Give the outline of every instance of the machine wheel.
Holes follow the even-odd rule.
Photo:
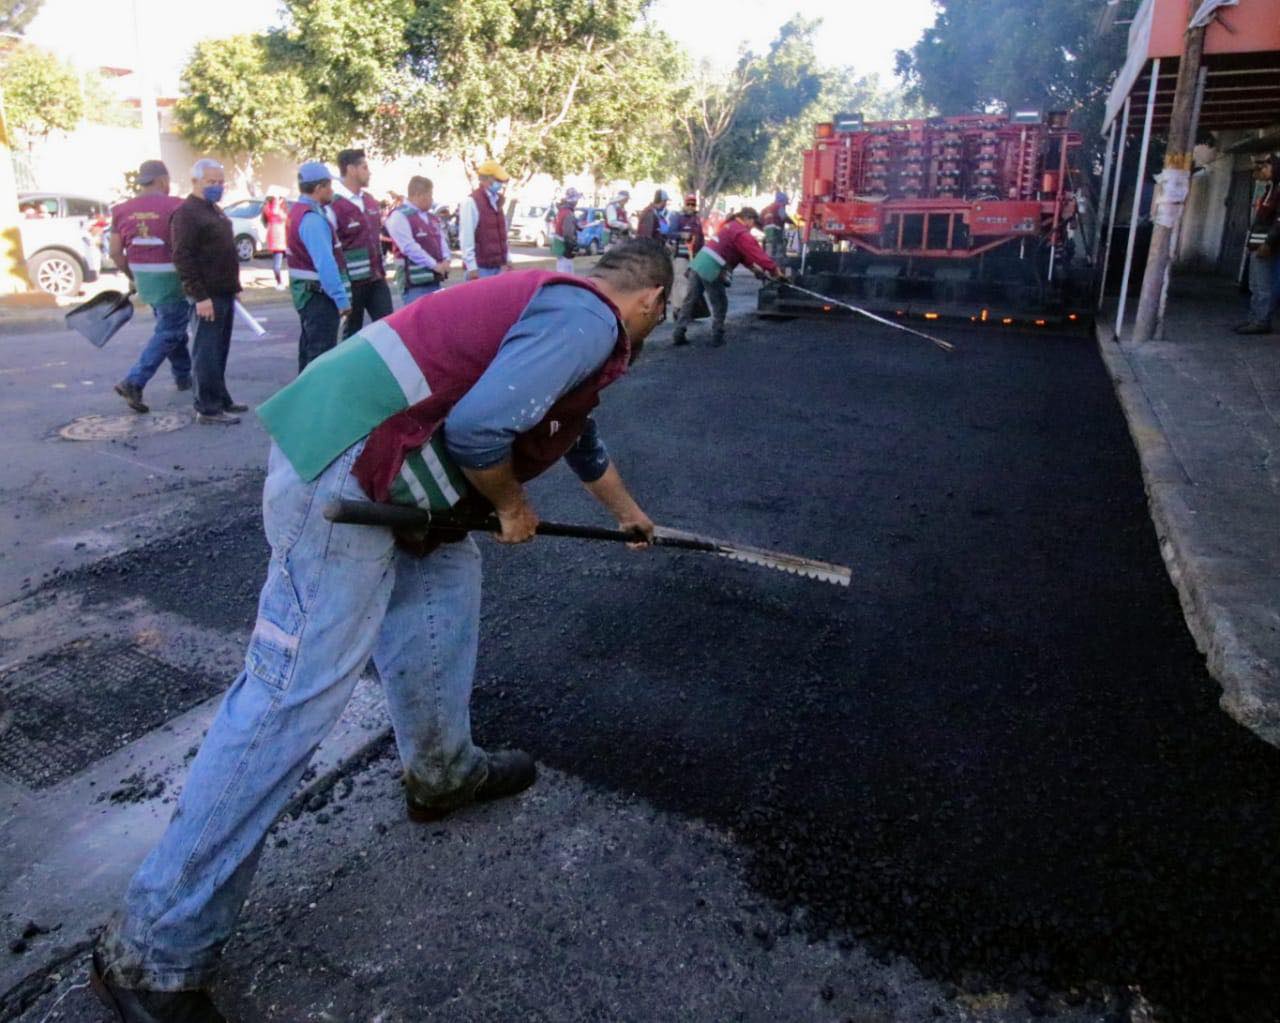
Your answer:
[[[44,292],[57,296],[74,296],[80,292],[84,279],[84,273],[81,263],[73,256],[60,250],[46,250],[35,255],[28,264],[28,273],[32,282]]]
[[[547,247],[548,243],[548,237],[545,231],[540,231],[535,240],[535,245],[538,247]]]
[[[243,234],[235,238],[234,243],[236,254],[239,261],[243,263],[250,262],[254,257],[256,250],[256,241],[251,235]]]

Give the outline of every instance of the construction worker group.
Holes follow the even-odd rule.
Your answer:
[[[368,191],[371,173],[364,150],[347,148],[337,155],[337,174],[320,161],[303,162],[297,173],[298,199],[287,205],[281,254],[288,269],[288,285],[299,320],[298,369],[393,311],[392,281],[398,280],[402,305],[439,291],[450,275],[453,259],[449,233],[436,205],[431,179],[412,176],[403,201],[388,210]],[[246,409],[226,393],[225,374],[240,271],[231,224],[219,207],[225,180],[221,163],[203,158],[193,169],[191,194],[184,200],[170,196],[169,172],[160,161],[146,161],[139,170],[139,196],[115,207],[111,236],[113,261],[129,276],[140,300],[154,307],[156,325],[151,341],[115,391],[137,412],[148,412],[142,389],[167,359],[179,390],[193,389],[198,423],[234,424]],[[786,248],[787,196],[780,191],[758,217],[749,207],[730,217],[715,238],[707,242],[696,195],[686,195],[680,209],[669,210],[670,194],[660,188],[632,222],[626,189],[612,196],[603,212],[606,248],[637,237],[663,243],[675,265],[676,344],[684,344],[688,324],[708,302],[713,320],[712,344],[723,343],[727,277],[740,262],[760,274],[776,274]],[[491,159],[476,167],[477,186],[456,211],[464,278],[470,281],[512,270],[504,205],[508,173]],[[570,186],[557,202],[549,242],[559,272],[573,273],[578,246],[580,192]],[[764,229],[765,251],[751,237],[752,227]]]

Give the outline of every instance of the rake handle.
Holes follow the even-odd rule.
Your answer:
[[[473,531],[500,532],[502,527],[496,516],[455,517],[448,514],[432,515],[420,508],[386,503],[336,500],[325,506],[324,513],[326,519],[334,523],[399,528],[422,528],[469,532]],[[622,531],[582,525],[542,521],[537,525],[536,535],[628,543],[633,543],[645,539],[638,531]],[[718,551],[716,544],[678,537],[654,536],[653,545],[693,550]]]

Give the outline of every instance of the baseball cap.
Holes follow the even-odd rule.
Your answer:
[[[298,181],[300,185],[323,182],[333,179],[335,176],[327,165],[319,161],[307,161],[300,166],[298,172]]]
[[[505,182],[509,180],[509,175],[501,165],[496,160],[487,160],[478,165],[476,171],[478,176],[491,177],[501,182]]]
[[[568,202],[577,202],[581,197],[581,193],[575,188],[571,187],[566,189],[563,195],[563,201]]]
[[[145,160],[140,164],[137,177],[140,184],[147,185],[154,183],[158,178],[169,176],[169,171],[162,160]]]
[[[782,191],[778,191],[775,195],[775,201],[782,204],[786,204],[790,201],[788,195]]]
[[[654,201],[657,202],[661,202],[669,200],[670,196],[664,189],[659,189],[655,192]]]

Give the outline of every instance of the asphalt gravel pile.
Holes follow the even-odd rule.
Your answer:
[[[647,510],[661,522],[852,565],[849,591],[709,557],[548,540],[501,552],[487,541],[485,622],[473,717],[480,742],[520,746],[564,772],[727,830],[742,850],[750,883],[814,932],[908,958],[926,975],[966,989],[1021,986],[1034,996],[1136,985],[1168,1020],[1274,1021],[1280,994],[1280,754],[1228,719],[1186,629],[1148,520],[1136,457],[1098,356],[1088,339],[949,332],[961,351],[951,356],[878,327],[733,322],[728,349],[657,350],[607,395],[598,417],[609,448]],[[249,510],[169,546],[158,545],[78,578],[96,601],[138,595],[213,625],[248,629],[266,550]],[[563,469],[533,487],[544,517],[596,518]]]

